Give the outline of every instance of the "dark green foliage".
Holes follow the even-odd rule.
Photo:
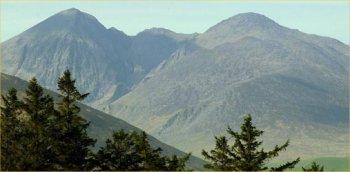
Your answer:
[[[320,165],[315,162],[312,162],[311,167],[307,168],[307,167],[304,168],[303,166],[302,169],[303,171],[312,172],[324,171],[324,167]]]
[[[146,134],[143,131],[140,135],[135,137],[134,139],[136,151],[137,151],[139,156],[141,160],[141,166],[140,164],[141,169],[146,170],[157,170],[166,169],[166,157],[162,157],[160,153],[162,152],[161,148],[153,149],[152,148],[149,143],[148,143]]]
[[[49,118],[52,117],[55,112],[53,99],[49,96],[43,94],[43,88],[38,84],[36,79],[34,77],[29,83],[28,87],[26,90],[26,95],[23,102],[18,100],[15,89],[11,89],[8,96],[2,96],[3,104],[1,117],[2,119],[2,128],[1,132],[2,140],[2,164],[2,169],[31,170],[40,170],[52,169],[52,158],[50,158],[55,156],[50,148],[51,141],[49,138],[49,134],[47,131],[49,127]],[[10,147],[7,145],[13,145]]]
[[[106,146],[102,147],[98,152],[95,159],[99,169],[104,170],[169,170],[173,171],[178,170],[185,170],[185,164],[188,159],[190,154],[182,158],[180,158],[174,155],[172,158],[169,158],[161,155],[161,148],[153,149],[150,145],[144,132],[139,134],[135,132],[129,133],[125,133],[123,130],[113,133],[112,140],[107,139]]]
[[[20,138],[23,132],[23,128],[21,126],[21,121],[19,120],[21,113],[20,109],[23,103],[17,99],[17,90],[13,88],[8,91],[7,95],[1,95],[3,103],[3,105],[1,108],[1,154],[0,158],[1,164],[1,171],[6,170],[20,170],[21,168],[18,162],[22,159],[21,155],[23,151],[22,145],[18,142],[17,138]]]
[[[91,138],[87,135],[87,130],[89,123],[85,121],[82,117],[78,115],[81,109],[77,106],[77,102],[82,100],[87,97],[88,94],[81,94],[75,86],[75,80],[71,79],[71,74],[68,70],[64,72],[63,76],[59,78],[58,83],[58,89],[63,97],[61,101],[58,104],[58,109],[59,113],[57,114],[56,119],[53,124],[53,133],[55,133],[51,136],[57,140],[55,150],[58,156],[58,161],[60,165],[63,169],[72,170],[86,170],[89,162],[88,158],[91,153],[89,147],[93,147],[95,140]]]
[[[211,162],[205,165],[206,168],[214,170],[225,170],[246,171],[255,171],[268,170],[268,167],[265,166],[268,161],[278,156],[280,151],[286,150],[286,149],[289,144],[289,140],[281,146],[276,145],[274,149],[270,151],[266,152],[262,149],[258,150],[259,147],[262,143],[262,141],[258,141],[258,137],[262,135],[263,131],[256,129],[256,127],[252,125],[252,119],[250,115],[247,115],[244,120],[244,122],[241,127],[241,133],[235,132],[230,128],[226,131],[231,135],[234,140],[234,145],[229,145],[226,137],[215,137],[216,141],[216,145],[215,149],[208,152],[204,150],[202,152],[203,156]],[[298,158],[292,162],[288,162],[278,167],[273,167],[269,170],[276,171],[282,171],[289,168],[293,168],[299,161],[300,159]]]
[[[55,104],[52,97],[43,93],[43,89],[34,77],[28,84],[23,101],[18,100],[15,89],[11,89],[7,95],[2,97],[4,106],[1,109],[1,134],[2,138],[1,161],[1,170],[58,170],[62,169],[77,170],[85,170],[87,166],[90,154],[89,148],[93,145],[95,141],[87,136],[86,130],[89,124],[82,118],[78,114],[80,110],[76,103],[86,97],[87,94],[81,95],[74,85],[75,81],[71,79],[69,71],[66,71],[59,81],[58,85],[63,97],[61,102],[59,102],[59,112],[55,108]]]
[[[174,171],[188,171],[191,169],[186,169],[186,162],[189,160],[191,153],[189,153],[183,157],[179,157],[175,155],[174,154],[171,158],[167,158],[167,170]]]
[[[106,146],[100,148],[96,155],[96,160],[98,165],[101,170],[126,170],[137,169],[138,167],[138,162],[141,160],[138,158],[134,158],[138,156],[137,155],[134,140],[133,140],[136,134],[136,133],[129,134],[124,132],[123,130],[122,130],[118,132],[114,132],[112,136],[112,140],[108,139],[106,141]]]
[[[217,170],[227,171],[231,171],[236,169],[234,165],[234,163],[235,159],[231,158],[230,155],[229,146],[227,142],[227,138],[222,136],[223,137],[215,137],[216,143],[215,149],[210,151],[210,154],[207,152],[203,150],[202,153],[204,157],[208,159],[208,160],[213,163],[205,164],[205,166],[204,167],[208,169]]]
[[[99,170],[185,170],[185,163],[188,161],[190,154],[181,158],[174,156],[170,158],[166,156],[161,155],[162,149],[153,149],[149,144],[146,133],[125,133],[124,131],[114,132],[112,140],[106,140],[106,146],[101,148],[96,155],[90,149],[94,146],[95,140],[87,135],[88,122],[78,115],[80,109],[77,105],[78,101],[82,100],[89,94],[81,94],[77,89],[69,71],[65,71],[63,75],[58,81],[58,87],[61,94],[61,100],[57,103],[58,111],[52,97],[44,94],[43,89],[34,77],[29,83],[22,101],[17,98],[17,91],[14,89],[10,89],[7,95],[2,95],[1,120],[1,170],[88,170],[92,169]]]
[[[33,78],[33,79],[29,81],[29,83],[28,87],[26,91],[26,97],[24,97],[24,108],[25,112],[29,115],[31,120],[39,125],[46,125],[48,120],[50,116],[54,110],[54,103],[52,98],[48,95],[44,95],[43,90],[44,89],[40,86],[35,78]]]
[[[24,114],[28,117],[24,124],[25,134],[22,138],[22,144],[25,150],[21,156],[26,159],[22,167],[23,170],[40,170],[53,169],[53,164],[51,163],[55,160],[51,159],[56,156],[51,148],[53,140],[49,139],[51,134],[48,131],[50,127],[49,120],[54,116],[56,112],[54,108],[54,103],[52,98],[48,95],[44,95],[42,87],[38,84],[36,79],[34,77],[29,83],[24,100],[23,106]]]

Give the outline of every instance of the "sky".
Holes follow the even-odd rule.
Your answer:
[[[124,32],[129,35],[135,35],[139,32],[152,27],[159,27],[166,28],[179,33],[203,33],[210,27],[225,19],[239,13],[250,12],[254,12],[262,14],[272,19],[281,25],[304,32],[335,38],[349,45],[349,1],[311,1],[307,2],[295,1],[280,2],[276,1],[261,2],[255,1],[196,1],[94,1],[71,1],[67,0],[59,1],[10,1],[2,0],[0,6],[1,14],[0,41],[2,42],[10,38],[19,34],[29,28],[60,11],[74,7],[80,10],[88,13],[94,16],[107,28],[114,27]]]

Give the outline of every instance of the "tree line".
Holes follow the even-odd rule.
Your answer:
[[[0,170],[105,170],[137,170],[168,171],[178,171],[191,170],[185,166],[191,154],[189,153],[182,157],[176,156],[163,156],[161,148],[153,148],[149,143],[146,132],[126,132],[122,130],[113,132],[111,137],[106,140],[104,145],[97,152],[92,151],[96,141],[86,133],[90,123],[79,115],[80,109],[77,104],[88,96],[88,92],[82,95],[76,87],[70,72],[66,70],[58,80],[57,84],[60,97],[56,102],[50,95],[44,93],[44,89],[35,78],[30,80],[22,100],[17,95],[17,90],[13,87],[5,94],[1,94],[2,101],[1,112],[1,143]],[[267,162],[278,156],[280,151],[286,150],[289,140],[281,146],[276,145],[274,149],[267,152],[259,148],[263,142],[257,139],[264,133],[252,125],[252,117],[247,114],[241,127],[240,133],[234,131],[229,127],[227,131],[232,138],[220,137],[215,137],[216,143],[215,148],[208,152],[203,149],[202,154],[208,162],[204,167],[211,170],[232,171],[260,171],[264,170],[281,171],[294,167],[300,161],[300,157],[277,167],[267,167]],[[304,171],[323,171],[323,168],[314,162],[310,168],[303,168]],[[233,144],[229,145],[229,138],[234,140]]]

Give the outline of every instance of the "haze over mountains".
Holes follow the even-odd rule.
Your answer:
[[[219,23],[201,34],[180,34],[161,28],[148,29],[135,36],[129,36],[114,28],[107,29],[92,16],[75,9],[70,9],[61,12],[47,19],[17,36],[1,44],[4,73],[26,79],[36,76],[43,85],[52,90],[56,90],[56,79],[67,68],[71,70],[81,90],[92,93],[90,97],[85,103],[122,119],[146,131],[162,141],[185,151],[190,151],[199,156],[201,149],[213,148],[213,136],[224,133],[227,126],[237,129],[242,120],[242,114],[251,113],[255,123],[265,131],[265,145],[272,146],[290,138],[291,146],[284,157],[295,156],[309,157],[328,156],[345,156],[348,143],[349,98],[348,97],[349,47],[335,39],[308,34],[281,26],[263,15],[254,13],[245,13],[234,16]]]

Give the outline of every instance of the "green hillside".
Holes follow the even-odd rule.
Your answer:
[[[320,158],[308,159],[301,159],[301,160],[295,167],[292,171],[302,171],[302,167],[310,167],[311,163],[314,161],[322,166],[324,166],[324,170],[327,171],[349,171],[349,159],[346,157],[318,157]],[[269,164],[271,165],[269,166],[274,166],[282,164],[279,162],[274,162]]]
[[[92,108],[88,106],[83,104],[78,104],[81,108],[81,115],[87,120],[91,122],[88,131],[92,138],[98,139],[94,149],[98,149],[98,147],[102,145],[107,137],[109,137],[112,131],[122,129],[126,131],[143,131],[138,128],[133,126],[122,120]],[[19,97],[22,97],[27,86],[27,82],[16,77],[8,75],[1,73],[1,93],[2,93],[13,87],[18,90]],[[163,149],[163,153],[166,155],[172,155],[174,154],[182,156],[186,154],[185,153],[175,148],[161,142],[155,138],[149,135],[149,140],[151,144],[155,147],[159,147]],[[202,170],[205,162],[201,159],[192,155],[188,163],[188,167],[192,169],[198,170]],[[57,99],[59,95],[53,91],[45,90],[45,91],[56,99]]]
[[[318,163],[319,164],[324,166],[324,170],[329,171],[349,171],[349,159],[346,157],[321,157],[319,158],[312,159],[310,160],[303,160],[296,166],[295,170],[299,170],[303,169],[300,167],[306,167],[310,166],[311,162],[314,161]]]

